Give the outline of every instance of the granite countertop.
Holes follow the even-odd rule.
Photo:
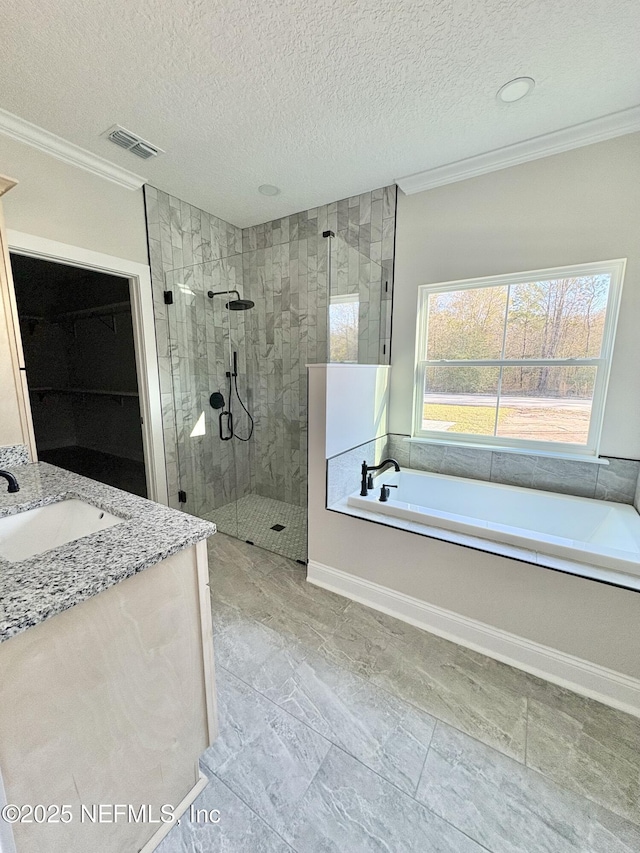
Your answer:
[[[4,480],[0,480],[0,518],[69,498],[77,498],[124,519],[122,523],[13,564],[0,557],[0,643],[139,572],[215,533],[214,524],[44,463],[5,465],[18,479],[20,491],[14,494],[7,493]]]

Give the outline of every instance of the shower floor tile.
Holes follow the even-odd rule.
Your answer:
[[[306,561],[307,551],[307,514],[305,508],[274,499],[254,494],[250,494],[236,501],[223,506],[208,515],[207,518],[215,523],[220,531],[295,560]]]

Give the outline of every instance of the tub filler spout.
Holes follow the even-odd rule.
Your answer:
[[[390,465],[394,466],[396,472],[400,472],[400,465],[394,458],[389,458],[382,461],[378,466],[368,466],[366,460],[363,461],[361,471],[361,488],[360,495],[364,497],[368,495],[368,489],[373,488],[373,478],[371,472],[376,471],[381,471],[385,469]]]

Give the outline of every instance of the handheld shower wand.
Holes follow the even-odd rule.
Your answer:
[[[239,403],[249,419],[249,435],[245,438],[240,436],[233,430],[233,421],[231,415],[231,422],[230,426],[231,434],[241,441],[249,441],[253,435],[254,427],[254,420],[251,414],[245,405],[239,393],[237,377],[238,377],[238,354],[235,350],[233,353],[233,370],[227,373],[229,380],[229,408],[231,408],[232,385]]]

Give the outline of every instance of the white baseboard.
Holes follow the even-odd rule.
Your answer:
[[[172,821],[160,824],[159,828],[149,840],[139,851],[139,853],[153,853],[173,827],[208,784],[208,779],[205,774],[199,771],[199,780],[175,808]]]
[[[307,580],[311,583],[346,597],[461,645],[467,647],[561,686],[625,712],[640,717],[640,680],[469,618],[348,573],[313,561],[308,561]]]

